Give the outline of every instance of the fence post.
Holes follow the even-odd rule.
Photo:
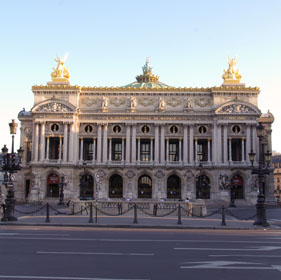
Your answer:
[[[221,226],[226,226],[225,217],[225,208],[226,207],[222,206],[222,219]]]
[[[81,215],[83,215],[83,206],[81,204]]]
[[[134,219],[133,223],[136,224],[138,223],[137,216],[137,206],[138,205],[134,204]]]
[[[181,206],[179,203],[178,208],[178,220],[177,224],[182,224],[181,217]]]
[[[72,214],[73,216],[75,213],[75,205],[73,201]]]
[[[45,222],[48,223],[50,222],[49,211],[49,203],[47,203],[46,206],[46,217]]]
[[[95,223],[97,223],[98,219],[98,204],[96,201],[95,214]]]
[[[89,213],[90,211],[89,223],[93,223],[93,215],[92,202],[90,204],[90,210]]]

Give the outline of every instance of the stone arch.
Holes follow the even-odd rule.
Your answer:
[[[207,173],[203,172],[200,172],[195,178],[196,194],[196,198],[199,199],[210,199],[211,197],[211,180]]]
[[[180,177],[176,174],[171,174],[173,175],[168,176],[167,181],[167,189],[166,187],[167,193],[167,198],[170,199],[181,199],[182,193],[182,181]]]
[[[143,174],[139,176],[137,182],[138,182],[137,185],[138,198],[152,198],[152,180],[151,176],[150,176],[146,174]]]
[[[47,186],[46,192],[46,196],[49,197],[59,197],[60,177],[58,172],[52,170],[47,173],[47,178],[46,176],[47,181],[46,188]]]
[[[123,180],[122,176],[117,173],[115,173],[109,177],[109,181],[108,196],[110,198],[123,198]]]
[[[244,199],[245,197],[245,180],[240,172],[236,172],[232,174],[231,173],[230,180],[231,192],[233,192],[233,195],[234,199]]]
[[[230,101],[223,104],[217,107],[217,109],[215,109],[215,114],[224,114],[222,115],[229,114],[237,114],[256,115],[257,117],[261,115],[261,111],[254,105],[248,102],[242,101],[237,101],[239,100],[235,101]]]
[[[35,105],[31,110],[32,113],[73,113],[76,111],[76,107],[70,103],[64,100],[53,98],[51,98],[43,101]]]
[[[93,199],[94,197],[94,185],[95,180],[94,177],[89,171],[85,170],[82,172],[80,172],[79,179],[80,195],[80,199],[83,200]]]

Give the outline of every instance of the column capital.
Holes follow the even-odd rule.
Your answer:
[[[154,140],[154,137],[150,137],[150,140]]]
[[[228,140],[232,140],[232,137],[228,137]]]

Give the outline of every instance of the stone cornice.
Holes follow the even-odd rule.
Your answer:
[[[260,89],[257,87],[247,87],[240,85],[234,85],[215,87],[217,86],[204,88],[192,87],[184,87],[156,88],[141,88],[113,87],[106,87],[108,86],[102,87],[90,87],[82,86],[74,85],[76,86],[66,85],[61,85],[34,85],[32,88],[33,91],[42,91],[51,90],[51,91],[55,90],[64,91],[69,90],[84,93],[98,93],[102,91],[107,93],[116,92],[138,92],[136,93],[143,92],[151,92],[155,93],[160,92],[164,92],[171,93],[169,92],[190,93],[211,93],[232,92],[242,93],[245,92],[252,92],[259,93]]]

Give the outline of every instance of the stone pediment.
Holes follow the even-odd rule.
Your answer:
[[[33,112],[31,113],[74,113],[76,109],[73,105],[65,101],[52,99],[50,100],[46,100],[34,106],[31,111]]]
[[[229,102],[218,107],[215,111],[216,114],[251,114],[260,115],[261,113],[259,109],[255,106],[251,104],[244,102],[234,101],[236,102]]]

